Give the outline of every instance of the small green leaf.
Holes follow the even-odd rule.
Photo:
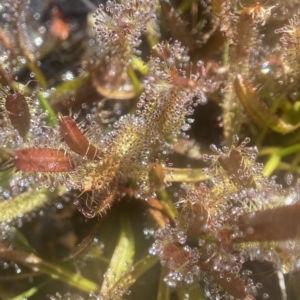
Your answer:
[[[233,242],[241,243],[246,242],[256,242],[277,241],[293,239],[299,238],[299,234],[300,226],[299,222],[300,216],[300,204],[292,204],[294,205],[289,205],[270,209],[255,211],[255,213],[252,212],[243,214],[239,223],[239,231],[244,233],[243,237],[239,237],[233,240]],[[249,232],[249,228],[251,228],[251,232]]]

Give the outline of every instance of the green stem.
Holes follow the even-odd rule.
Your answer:
[[[166,190],[161,190],[156,192],[159,197],[161,201],[161,203],[169,217],[170,217],[172,221],[175,221],[179,214],[177,210],[174,205],[173,201],[172,200],[169,196]]]
[[[224,44],[223,59],[223,64],[226,66],[229,62],[229,42],[225,42]]]
[[[281,160],[281,157],[275,154],[271,156],[265,165],[264,168],[263,172],[265,176],[269,177],[277,167]]]
[[[283,157],[300,151],[300,144],[297,144],[278,150],[276,154],[280,156],[281,157]]]
[[[46,117],[46,122],[48,126],[54,126],[56,122],[56,117],[55,113],[49,103],[47,99],[43,96],[43,92],[39,92],[37,96],[38,99],[41,107],[43,110],[48,112],[47,119]]]
[[[278,170],[287,171],[296,173],[300,174],[300,167],[291,165],[291,164],[283,162],[280,162],[277,167]]]
[[[133,68],[133,69],[137,70],[144,76],[148,74],[148,68],[144,61],[139,58],[134,56],[132,59],[131,64]]]
[[[34,73],[34,77],[38,82],[40,86],[44,89],[48,88],[47,87],[47,83],[46,79],[44,75],[40,69],[37,65],[36,62],[30,60],[30,59],[27,55],[26,59],[28,68]]]
[[[170,270],[165,267],[162,267],[161,269],[159,283],[157,296],[157,300],[167,300],[171,299],[171,290],[169,286],[164,282],[164,278],[167,276],[170,271]]]
[[[10,260],[21,264],[33,269],[37,269],[42,272],[49,275],[51,278],[56,279],[63,281],[76,288],[87,293],[97,290],[97,285],[93,282],[83,277],[78,274],[73,273],[59,266],[45,261],[38,257],[32,253],[29,253],[16,250],[9,250],[4,248],[0,248],[0,257],[6,260]]]
[[[278,151],[281,148],[275,147],[266,147],[262,148],[258,153],[258,156],[264,156],[271,155]]]
[[[12,300],[22,300],[27,299],[35,294],[43,287],[48,284],[51,280],[47,280],[45,281],[39,285],[35,287],[33,287],[26,291],[11,299]]]
[[[300,151],[300,144],[297,144],[281,149],[276,150],[278,151],[271,150],[270,153],[272,153],[272,154],[269,159],[266,163],[264,169],[263,173],[264,171],[265,176],[270,176],[278,166],[280,162],[282,157],[295,153]],[[264,155],[266,153],[266,149],[265,148],[265,152]]]
[[[62,96],[63,96],[67,93],[73,92],[75,95],[75,91],[80,89],[81,87],[88,86],[90,85],[90,81],[91,79],[89,74],[85,73],[84,74],[80,76],[73,79],[74,80],[64,82],[56,87],[54,91],[49,94],[48,99],[49,103],[53,106],[62,101]]]
[[[18,46],[23,57],[25,58],[27,67],[34,73],[35,78],[43,89],[47,89],[47,84],[46,79],[42,72],[38,66],[35,60],[35,57],[31,52],[28,47],[27,42],[27,38],[28,32],[27,27],[23,22],[19,20],[16,24],[16,32],[15,32],[18,45]],[[19,18],[21,18],[23,10],[26,8],[25,1],[23,1],[18,5],[18,9],[17,13]],[[25,22],[25,18],[23,21]]]
[[[137,77],[132,66],[133,65],[129,65],[127,68],[127,73],[135,90],[137,94],[140,94],[142,92],[142,88],[138,78]]]
[[[158,261],[157,257],[152,255],[147,255],[142,259],[135,264],[132,268],[133,271],[120,278],[120,280],[114,285],[117,286],[121,287],[125,285],[127,289],[142,275],[156,264]]]

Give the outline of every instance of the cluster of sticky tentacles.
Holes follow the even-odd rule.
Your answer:
[[[177,193],[180,216],[173,227],[169,225],[158,230],[155,235],[155,241],[149,252],[158,256],[162,264],[171,271],[165,279],[166,283],[171,286],[175,286],[183,282],[192,284],[201,279],[206,283],[206,296],[211,299],[222,297],[229,300],[233,296],[239,299],[251,299],[258,294],[261,283],[254,283],[250,276],[252,272],[243,268],[243,264],[248,260],[269,261],[279,267],[284,265],[289,270],[296,268],[299,257],[294,250],[299,248],[296,243],[292,242],[297,236],[297,221],[294,213],[299,210],[299,186],[283,190],[273,179],[269,180],[262,174],[262,165],[255,162],[257,151],[256,147],[247,147],[248,137],[240,145],[235,135],[234,143],[230,148],[226,147],[219,149],[213,144],[210,148],[217,154],[204,156],[204,160],[210,161],[210,167],[203,170],[210,178],[206,183],[184,184],[181,191]],[[284,255],[288,249],[293,252],[293,255]]]
[[[140,195],[151,192],[158,185],[153,182],[151,174],[157,165],[165,166],[165,161],[159,160],[159,153],[170,141],[174,141],[187,127],[185,116],[192,114],[194,105],[205,102],[204,93],[214,86],[207,83],[203,76],[205,72],[202,63],[198,64],[194,75],[185,49],[176,40],[173,44],[163,43],[156,46],[157,57],[151,57],[149,64],[149,74],[145,82],[145,90],[138,104],[139,109],[136,115],[125,115],[113,124],[113,130],[105,134],[92,124],[77,124],[74,119],[69,116],[58,116],[58,125],[50,128],[43,125],[43,121],[31,120],[40,112],[35,110],[34,100],[29,100],[20,93],[12,94],[8,93],[2,96],[3,117],[2,121],[6,129],[1,132],[1,144],[10,152],[12,157],[11,162],[16,169],[22,171],[24,175],[18,188],[23,191],[28,186],[34,184],[39,188],[43,185],[53,188],[59,185],[63,185],[70,189],[78,189],[87,195],[84,203],[77,202],[81,210],[89,217],[105,212],[117,196],[120,186],[134,180],[138,186]],[[189,73],[184,72],[186,68],[190,69]]]

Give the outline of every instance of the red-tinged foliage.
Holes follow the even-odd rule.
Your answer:
[[[164,247],[164,256],[166,260],[167,267],[171,269],[175,269],[187,262],[187,259],[185,254],[183,250],[179,246],[174,243],[170,243]]]
[[[228,272],[223,272],[213,271],[212,274],[217,283],[221,285],[224,289],[227,292],[231,295],[239,299],[244,299],[246,296],[245,287],[246,289],[245,284],[243,280],[235,274]]]
[[[190,237],[197,238],[203,231],[204,226],[207,224],[208,218],[208,213],[206,209],[201,205],[197,203],[193,204],[188,202],[187,206],[193,216],[190,216],[191,223],[189,225],[188,223],[187,231],[187,235]]]
[[[64,40],[66,40],[69,36],[69,31],[70,31],[68,23],[67,24],[66,19],[62,12],[58,7],[54,7],[51,11],[51,24],[50,31],[52,35],[63,41]]]
[[[31,117],[29,107],[24,95],[23,95],[19,93],[13,93],[15,94],[10,94],[6,97],[5,106],[6,109],[8,113],[8,116],[10,120],[12,125],[19,133],[21,137],[25,138],[25,137],[29,130],[30,126],[30,121]]]
[[[14,161],[14,165],[17,169],[28,172],[69,172],[73,170],[73,167],[70,159],[64,151],[56,149],[46,148],[31,148],[27,149],[15,150]]]
[[[238,178],[240,177],[239,171],[243,171],[242,172],[248,171],[243,158],[240,152],[233,148],[228,156],[220,156],[218,160],[218,161],[221,166],[226,172],[230,177],[232,182],[238,187],[241,186],[249,188],[256,188],[256,184],[251,173],[252,172],[249,172],[249,176],[247,178],[243,177],[243,179]]]
[[[239,225],[239,230],[244,233],[244,237],[239,237],[232,240],[234,242],[254,242],[277,241],[290,239],[294,239],[299,237],[300,227],[300,204],[295,204],[293,205],[285,206],[272,209],[268,209],[245,214],[241,217],[241,221]]]
[[[74,120],[68,116],[59,116],[59,123],[61,135],[63,136],[64,140],[71,150],[81,156],[86,156],[90,160],[96,159],[100,155],[100,151],[96,147],[91,144],[81,131]]]

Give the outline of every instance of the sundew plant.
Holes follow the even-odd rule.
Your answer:
[[[261,2],[242,0],[94,0],[1,0],[0,8],[0,299],[193,300],[211,299],[274,300],[300,299],[300,105],[300,1],[271,0]]]

